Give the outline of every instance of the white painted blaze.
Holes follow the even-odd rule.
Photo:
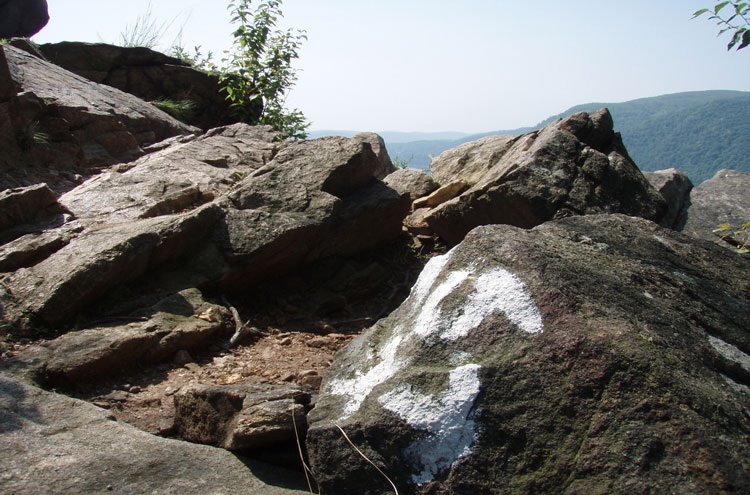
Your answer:
[[[453,250],[445,255],[434,258],[427,263],[411,292],[396,316],[400,322],[370,356],[362,356],[361,369],[350,378],[340,378],[327,383],[324,393],[345,397],[339,420],[344,420],[356,413],[374,388],[392,378],[415,361],[414,350],[423,347],[420,341],[453,342],[466,337],[490,315],[499,312],[523,332],[534,334],[544,331],[541,314],[526,286],[517,276],[500,267],[479,271],[476,266],[446,272]],[[471,362],[475,358],[465,351],[453,355],[445,364],[449,369],[449,386],[445,391],[434,396],[414,392],[409,383],[400,383],[377,399],[383,407],[395,413],[415,429],[424,432],[425,436],[410,446],[404,453],[419,469],[413,477],[415,483],[427,483],[439,472],[470,453],[471,446],[476,437],[476,425],[471,416],[480,387],[479,365]]]
[[[476,437],[476,424],[470,417],[473,405],[480,389],[480,382],[478,374],[480,366],[476,364],[468,364],[456,368],[450,372],[449,387],[437,397],[416,393],[412,389],[411,385],[403,385],[379,398],[380,405],[396,414],[414,428],[426,433],[424,437],[411,444],[403,454],[415,464],[419,472],[411,477],[415,484],[422,484],[430,481],[441,471],[449,467],[471,452],[470,448]]]

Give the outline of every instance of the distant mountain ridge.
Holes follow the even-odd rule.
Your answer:
[[[719,170],[725,168],[750,173],[750,92],[722,90],[677,93],[638,99],[620,103],[593,102],[574,106],[531,127],[474,134],[448,133],[443,137],[438,133],[382,133],[391,157],[406,161],[411,168],[427,169],[432,157],[461,144],[494,134],[521,134],[543,127],[554,120],[582,111],[590,112],[603,107],[609,108],[617,131],[621,133],[628,152],[641,170],[650,171],[675,167],[685,172],[696,185],[712,177]],[[420,139],[404,141],[410,135],[418,135]],[[352,131],[320,131],[334,133]]]

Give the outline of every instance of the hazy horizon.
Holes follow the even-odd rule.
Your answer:
[[[679,92],[721,89],[750,91],[750,48],[739,52],[726,52],[726,35],[718,38],[715,24],[704,19],[690,20],[693,11],[713,5],[705,0],[664,0],[659,3],[637,0],[624,4],[589,0],[520,2],[501,0],[434,1],[414,0],[410,2],[384,0],[377,4],[337,0],[285,0],[282,27],[305,29],[309,38],[300,51],[298,83],[288,98],[288,105],[302,110],[315,130],[357,129],[384,132],[458,132],[469,134],[533,126],[544,119],[579,104],[594,102],[621,102]],[[33,39],[40,43],[62,41],[116,42],[122,32],[147,10],[149,0],[103,3],[91,0],[49,0],[51,22]],[[232,44],[231,28],[225,2],[161,0],[152,2],[154,19],[166,21],[160,50],[166,51],[182,30],[181,43],[186,49],[198,45],[219,55]]]

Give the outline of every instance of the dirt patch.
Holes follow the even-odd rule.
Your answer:
[[[406,297],[428,258],[445,251],[441,246],[419,246],[407,235],[388,245],[356,257],[327,259],[275,281],[259,285],[240,295],[206,294],[206,296],[236,309],[241,323],[252,330],[243,342],[230,348],[229,339],[225,337],[198,353],[177,352],[170,363],[142,367],[112,379],[61,391],[109,410],[113,419],[126,422],[148,432],[165,436],[174,436],[174,394],[190,384],[293,384],[314,395],[336,352],[357,335],[399,306]],[[5,354],[9,356],[27,346],[40,343],[27,341],[5,344]]]

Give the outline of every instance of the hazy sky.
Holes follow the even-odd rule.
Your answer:
[[[718,27],[704,19],[690,20],[693,11],[716,4],[711,0],[537,0],[533,1],[505,0],[285,0],[283,26],[307,30],[308,38],[297,62],[300,78],[287,103],[302,110],[312,124],[311,129],[340,129],[386,131],[450,131],[480,132],[532,125],[571,106],[589,102],[615,102],[682,91],[717,89],[750,90],[750,48],[737,52],[726,53],[727,37],[717,38]],[[39,43],[69,40],[114,42],[148,8],[149,0],[48,0],[52,21],[33,39]],[[226,0],[153,0],[153,17],[171,24],[162,37],[162,48],[169,48],[181,27],[184,47],[200,45],[221,55],[232,43]]]

